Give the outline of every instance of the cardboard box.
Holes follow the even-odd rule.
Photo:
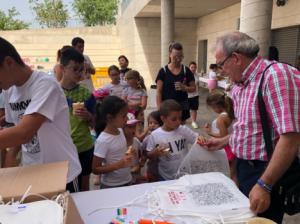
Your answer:
[[[66,162],[51,163],[39,165],[27,166],[22,167],[6,168],[0,169],[0,194],[2,197],[2,199],[5,203],[9,201],[13,198],[15,202],[16,201],[21,199],[24,194],[27,190],[29,186],[32,186],[29,193],[41,195],[45,197],[50,199],[54,196],[59,194],[63,194],[65,203],[64,207],[65,213],[65,217],[64,224],[82,224],[83,222],[73,201],[68,192],[65,192],[66,182],[67,180],[68,164],[67,160]],[[44,200],[40,197],[36,196],[29,196],[24,202],[28,202],[40,200]]]

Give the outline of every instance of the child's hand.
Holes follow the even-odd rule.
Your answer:
[[[131,146],[129,146],[127,152],[126,150],[126,155],[131,155],[132,157],[136,157],[137,155],[137,151]]]
[[[206,133],[210,133],[211,131],[211,127],[209,123],[206,123],[203,128]]]
[[[121,162],[120,164],[120,168],[126,168],[132,166],[133,162],[133,157],[135,157],[131,154],[125,154],[125,155],[120,162]]]
[[[170,149],[169,145],[163,144],[159,145],[155,148],[155,149],[157,156],[164,156],[169,154]]]
[[[202,136],[198,136],[197,143],[198,144],[201,146],[206,146],[207,144],[208,139],[206,137]]]
[[[225,146],[228,142],[225,137],[223,138],[216,138],[212,137],[208,139],[202,136],[199,136],[197,140],[197,144],[198,144],[204,148],[209,151],[213,151],[218,150]]]
[[[74,111],[74,115],[79,118],[83,120],[89,121],[90,119],[91,121],[92,116],[88,110],[84,107],[80,108],[79,108]]]

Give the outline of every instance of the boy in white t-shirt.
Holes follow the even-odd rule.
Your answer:
[[[6,121],[15,125],[14,127],[7,128],[0,132],[0,149],[22,145],[22,165],[40,164],[63,161],[69,161],[69,166],[67,180],[67,189],[73,192],[77,190],[76,185],[77,177],[81,171],[81,167],[79,161],[77,152],[70,135],[70,127],[68,113],[68,107],[66,99],[57,81],[42,72],[34,71],[24,64],[14,46],[4,39],[0,37],[0,87],[3,91],[5,106]]]
[[[180,164],[188,151],[188,144],[194,144],[198,137],[198,133],[194,132],[190,129],[184,125],[181,125],[181,105],[174,100],[166,100],[161,103],[160,109],[161,119],[163,122],[163,126],[159,128],[152,132],[149,138],[147,146],[147,154],[149,159],[153,159],[158,158],[158,166],[159,180],[171,180],[176,178],[176,173]]]

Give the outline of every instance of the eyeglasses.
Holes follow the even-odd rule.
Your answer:
[[[230,54],[222,61],[218,63],[216,63],[217,67],[221,69],[222,69],[225,63],[232,55],[232,53]]]
[[[85,69],[84,66],[79,66],[81,67],[75,66],[68,66],[65,68],[69,69],[73,69],[71,70],[75,73],[82,74],[83,73]]]

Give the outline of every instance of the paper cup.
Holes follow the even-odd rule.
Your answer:
[[[75,115],[76,110],[84,108],[84,103],[82,102],[76,102],[78,103],[74,103],[72,104],[73,110],[73,114]]]

